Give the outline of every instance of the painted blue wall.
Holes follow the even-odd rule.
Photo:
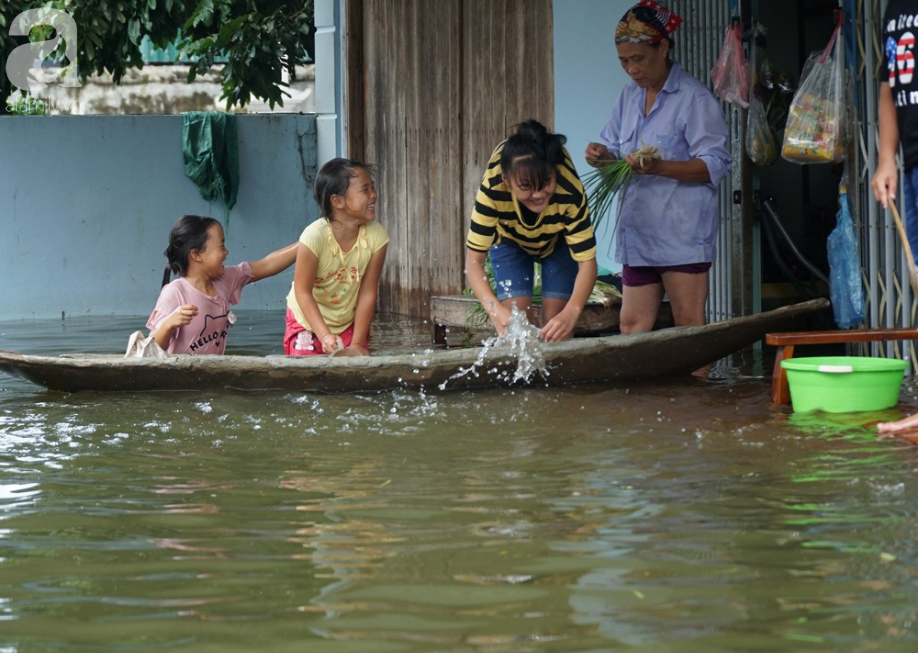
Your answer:
[[[628,79],[618,61],[614,40],[615,27],[620,19],[636,0],[553,0],[554,36],[555,129],[568,137],[568,148],[581,175],[592,169],[585,163],[583,155],[588,142],[598,140],[599,133],[609,118],[614,103]],[[611,242],[613,221],[606,218],[597,235],[599,242],[598,263],[604,267],[617,271],[622,267],[611,260],[612,246]]]
[[[163,253],[171,226],[184,212],[211,215],[225,223],[223,203],[207,203],[184,173],[182,150],[182,116],[69,116],[0,118],[0,320],[97,315],[148,315],[158,296],[165,260]],[[230,214],[227,232],[228,263],[255,260],[280,247],[296,241],[302,229],[318,215],[311,194],[316,171],[316,123],[314,115],[264,114],[238,117],[241,179],[237,202]],[[281,310],[292,279],[292,269],[246,288],[239,308]]]

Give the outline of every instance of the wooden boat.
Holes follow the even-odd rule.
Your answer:
[[[114,355],[76,355],[46,356],[0,351],[0,370],[55,391],[164,391],[229,389],[252,390],[281,390],[324,393],[368,392],[399,388],[435,391],[523,385],[515,379],[519,361],[506,347],[435,350],[408,354],[363,357],[207,356],[172,356],[164,358],[126,358]],[[769,332],[800,328],[802,318],[828,307],[828,300],[818,299],[757,314],[696,327],[675,327],[647,333],[572,339],[561,343],[541,344],[545,373],[536,372],[527,383],[536,386],[555,386],[599,382],[623,382],[665,376],[687,374],[761,340]]]

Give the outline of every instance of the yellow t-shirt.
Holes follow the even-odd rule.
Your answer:
[[[389,242],[389,237],[384,227],[375,221],[360,226],[357,241],[350,251],[343,252],[334,237],[332,228],[326,219],[321,218],[308,225],[301,235],[299,241],[310,249],[319,260],[313,290],[313,296],[330,331],[337,335],[347,329],[354,321],[359,287],[372,255]],[[306,319],[296,299],[293,284],[287,298],[287,305],[299,323],[307,330],[315,332]]]

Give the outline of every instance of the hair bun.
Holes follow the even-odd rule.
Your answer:
[[[503,144],[500,156],[501,169],[505,175],[514,174],[521,166],[525,169],[523,175],[542,187],[550,175],[554,174],[554,168],[564,163],[567,156],[563,147],[567,137],[559,134],[553,134],[537,120],[531,119],[515,125],[515,132],[509,136]]]
[[[539,122],[533,119],[530,119],[517,125],[517,134],[541,146],[544,146],[548,136],[547,128]]]
[[[564,160],[563,147],[567,140],[564,135],[550,133],[543,124],[533,119],[530,119],[518,125],[516,134],[532,142],[533,144],[546,160],[556,164]]]

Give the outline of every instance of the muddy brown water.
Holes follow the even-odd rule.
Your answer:
[[[918,447],[876,437],[873,423],[918,410],[918,394],[907,382],[899,407],[873,414],[799,415],[769,403],[770,360],[752,352],[718,362],[707,379],[685,378],[624,387],[527,388],[445,393],[390,392],[370,395],[312,395],[292,393],[55,393],[0,375],[0,651],[273,651],[387,652],[442,651],[915,651],[918,646]],[[37,353],[121,351],[142,317],[0,323],[0,348]],[[229,340],[232,353],[280,353],[281,317],[242,311]],[[379,322],[378,352],[429,348],[428,325],[387,317]]]

